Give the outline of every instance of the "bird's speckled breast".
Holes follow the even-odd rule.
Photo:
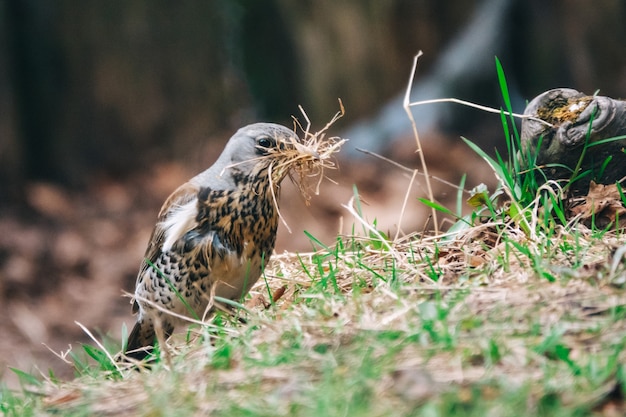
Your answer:
[[[236,188],[232,190],[213,190],[207,187],[201,189],[198,194],[198,213],[197,218],[198,226],[195,230],[203,247],[197,248],[200,264],[211,265],[211,278],[214,283],[220,282],[220,276],[228,276],[228,285],[224,282],[216,286],[216,294],[229,298],[236,298],[246,293],[257,280],[274,249],[278,222],[276,204],[267,183],[267,177],[257,175],[236,178]],[[213,236],[210,240],[206,240],[206,236]]]

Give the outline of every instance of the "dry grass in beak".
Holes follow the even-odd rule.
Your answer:
[[[320,131],[313,133],[310,132],[311,123],[303,108],[299,107],[307,123],[306,128],[302,127],[298,120],[294,118],[295,126],[303,131],[303,142],[295,145],[299,155],[296,159],[293,168],[289,173],[291,179],[298,187],[308,206],[312,189],[315,195],[319,194],[319,188],[324,176],[324,169],[335,169],[337,165],[332,156],[339,151],[341,147],[347,140],[336,136],[330,137],[326,137],[327,130],[339,119],[346,113],[341,100],[339,100],[340,109],[328,123]],[[309,186],[309,178],[317,178],[314,188]]]
[[[299,190],[307,206],[311,203],[311,189],[314,194],[319,195],[319,187],[324,177],[324,169],[336,169],[336,163],[332,160],[333,156],[347,140],[339,137],[332,137],[326,138],[326,131],[346,113],[342,103],[339,99],[340,110],[323,129],[315,133],[310,133],[310,120],[301,106],[299,107],[307,122],[307,127],[303,128],[299,121],[294,117],[294,131],[302,130],[304,139],[300,142],[290,137],[288,145],[282,149],[271,152],[274,161],[270,167],[270,182],[279,183],[287,174]],[[291,234],[291,230],[278,209],[274,183],[270,188],[280,219]],[[312,177],[317,179],[315,186],[311,186],[309,181]]]
[[[283,175],[287,174],[300,191],[307,205],[310,203],[311,193],[319,194],[319,188],[324,176],[324,169],[336,169],[336,164],[333,157],[347,140],[339,137],[326,137],[326,131],[346,113],[340,99],[340,109],[321,131],[310,133],[310,120],[301,106],[299,107],[307,122],[306,129],[294,117],[294,131],[302,130],[304,138],[299,142],[292,138],[284,149],[274,151],[272,155],[276,162],[270,167],[271,173],[270,178],[274,181],[282,179]],[[318,178],[314,186],[310,186],[310,178]]]

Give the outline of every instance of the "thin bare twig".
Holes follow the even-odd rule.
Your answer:
[[[410,168],[379,154],[372,151],[367,150],[360,148],[354,148],[358,151],[366,154],[380,159],[412,175],[414,174],[424,176],[427,174],[420,172],[416,169]],[[433,175],[429,175],[430,178],[443,184],[459,190],[462,188],[457,185],[442,178]],[[462,189],[466,194],[470,194],[469,190]]]
[[[393,240],[395,242],[398,238],[401,230],[401,226],[404,215],[408,201],[409,196],[418,171],[414,170],[409,183],[407,189],[399,217],[397,226],[396,233]]]
[[[222,327],[214,325],[213,323],[203,321],[194,319],[190,317],[174,312],[163,307],[145,298],[125,293],[129,296],[133,296],[136,300],[150,305],[151,307],[156,309],[164,313],[182,320],[183,321],[194,324],[215,329],[222,329]],[[227,328],[223,328],[224,331],[234,334],[238,333],[233,329]]]
[[[471,107],[487,112],[500,114],[500,113],[522,119],[527,119],[539,122],[549,127],[554,127],[554,125],[542,119],[529,115],[520,114],[516,113],[510,113],[507,111],[501,109],[497,109],[477,104],[467,101],[459,99],[453,98],[443,98],[441,99],[432,99],[413,102],[409,103],[408,106],[411,107],[428,104],[443,103],[449,102],[459,104],[466,106]]]
[[[428,197],[431,201],[435,201],[428,172],[428,168],[426,164],[424,155],[416,125],[411,109],[410,96],[413,85],[414,77],[416,70],[419,57],[423,54],[421,50],[414,58],[412,69],[403,104],[405,110],[411,123],[414,136],[415,137],[421,165],[425,175],[425,181],[427,189]],[[437,215],[437,210],[431,206],[431,210],[434,222],[435,235],[439,233]]]

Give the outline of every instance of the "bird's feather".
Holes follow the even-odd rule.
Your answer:
[[[176,240],[194,227],[197,210],[197,199],[198,187],[187,182],[175,190],[167,199],[161,208],[158,216],[158,220],[154,228],[137,277],[137,285],[142,276],[150,266],[150,263],[154,264],[157,260],[163,251],[170,249]],[[134,299],[132,308],[133,314],[137,312],[139,308],[138,303]]]

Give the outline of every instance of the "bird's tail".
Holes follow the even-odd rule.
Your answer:
[[[138,320],[135,324],[129,336],[126,349],[124,353],[126,357],[136,360],[143,360],[152,352],[156,337],[153,323],[148,320]]]

